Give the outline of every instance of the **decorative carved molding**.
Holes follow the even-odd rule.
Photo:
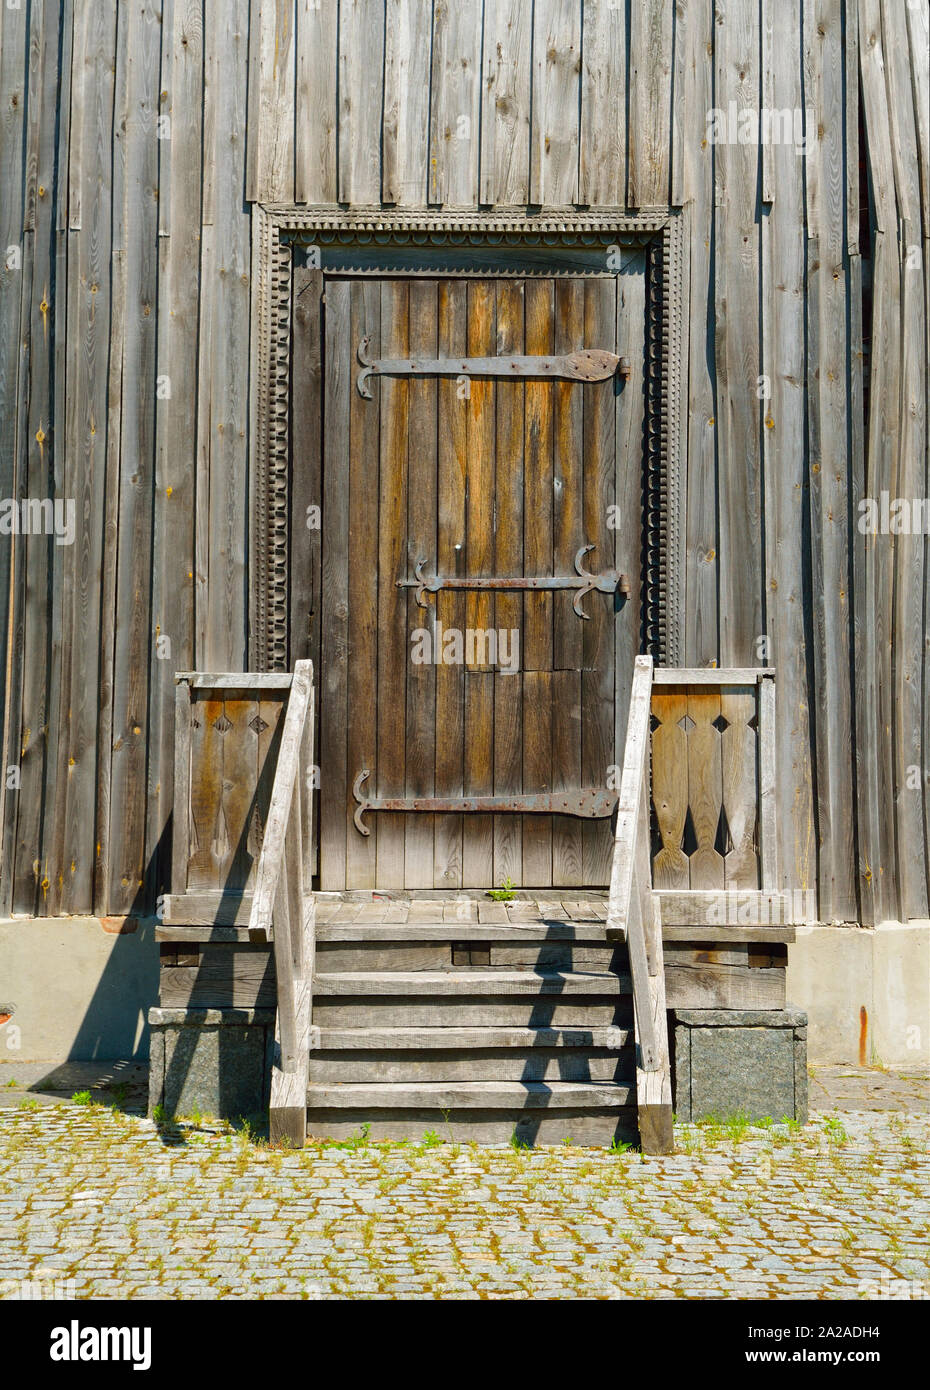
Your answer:
[[[592,247],[632,241],[647,245],[647,362],[645,446],[646,478],[644,628],[646,647],[660,664],[680,664],[683,650],[685,453],[681,440],[682,267],[683,245],[680,215],[572,211],[534,214],[319,208],[253,205],[250,602],[250,665],[253,670],[285,670],[288,665],[288,614],[289,468],[288,401],[290,393],[292,240],[319,232],[322,243],[368,246],[470,244],[501,248],[513,246]]]

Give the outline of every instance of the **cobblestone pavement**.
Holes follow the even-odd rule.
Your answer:
[[[0,1111],[0,1296],[129,1298],[224,1297],[619,1297],[930,1298],[930,1116],[910,1110],[818,1112],[808,1127],[676,1126],[677,1155],[644,1159],[637,1153],[564,1147],[527,1151],[452,1144],[433,1134],[417,1144],[312,1146],[298,1153],[271,1148],[248,1134],[199,1120],[164,1129],[105,1104],[44,1104],[7,1086],[8,1105]]]

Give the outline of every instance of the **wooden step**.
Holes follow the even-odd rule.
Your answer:
[[[319,1047],[331,1051],[364,1049],[402,1050],[496,1048],[532,1049],[537,1048],[600,1048],[613,1050],[633,1044],[633,1028],[605,1027],[479,1027],[475,1028],[461,1027],[428,1026],[424,1027],[346,1028],[328,1027],[320,1029]]]
[[[479,1082],[309,1085],[307,1128],[309,1137],[340,1140],[366,1135],[370,1140],[396,1139],[421,1140],[428,1132],[447,1142],[553,1144],[571,1141],[577,1144],[608,1145],[613,1141],[637,1142],[636,1086],[619,1083],[556,1081],[549,1083],[494,1081]]]
[[[506,996],[574,996],[619,998],[630,994],[631,984],[629,976],[603,972],[544,972],[470,969],[466,971],[449,969],[437,971],[320,972],[314,976],[314,997],[350,996],[368,998],[385,995],[414,997],[449,996],[484,998]]]
[[[625,1084],[586,1082],[535,1082],[476,1081],[444,1083],[376,1083],[321,1085],[308,1085],[308,1109],[349,1108],[372,1110],[391,1108],[444,1110],[504,1108],[508,1110],[604,1107],[622,1107],[635,1102],[635,1088]]]
[[[466,997],[444,996],[440,1002],[434,994],[415,997],[384,994],[366,997],[347,995],[323,995],[316,993],[313,1008],[313,1023],[323,1029],[389,1028],[420,1029],[436,1025],[439,1017],[446,1028],[548,1027],[558,1030],[569,1028],[592,1029],[614,1026],[629,1027],[632,1021],[632,1001],[629,995],[607,996],[509,995]]]
[[[476,941],[469,939],[463,942],[437,941],[410,942],[404,941],[368,942],[325,941],[317,943],[317,971],[440,970],[452,968],[459,970],[481,968],[460,963],[465,957],[478,955],[486,968],[517,968],[541,971],[572,971],[576,969],[591,969],[602,972],[625,967],[628,959],[626,948],[601,941],[595,944],[536,940],[499,942],[495,940]]]
[[[468,921],[417,921],[409,924],[375,923],[317,922],[316,937],[318,942],[451,942],[463,940],[507,943],[546,942],[571,942],[607,945],[605,921],[583,922],[539,919],[518,924],[491,924]]]
[[[556,1083],[563,1082],[632,1083],[635,1079],[635,1054],[632,1046],[614,1050],[571,1048],[493,1049],[489,1048],[405,1050],[398,1053],[381,1050],[367,1050],[363,1045],[353,1051],[311,1051],[309,1062],[309,1081],[315,1085],[336,1085],[344,1083],[437,1083],[505,1081],[514,1083],[537,1082]]]

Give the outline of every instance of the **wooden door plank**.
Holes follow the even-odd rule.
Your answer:
[[[524,479],[524,383],[501,380],[496,385],[495,571],[498,575],[523,573]],[[495,597],[495,628],[510,635],[509,654],[518,669],[497,673],[494,678],[494,794],[522,792],[522,676],[523,600],[520,594],[499,593]],[[524,349],[524,283],[514,280],[497,281],[497,351],[501,354],[521,354]],[[494,855],[493,878],[496,885],[508,881],[522,886],[522,817],[513,814],[494,816]]]
[[[548,791],[551,780],[552,748],[552,672],[548,670],[525,670],[523,680],[523,787],[526,792]],[[551,818],[543,815],[525,815],[523,819],[523,885],[545,889],[552,881],[552,843]]]
[[[378,541],[377,794],[387,797],[405,794],[405,753],[404,722],[399,716],[406,706],[406,682],[409,657],[408,590],[397,588],[397,581],[407,577],[407,459],[409,382],[386,377],[379,382],[380,408],[380,461]],[[402,281],[382,281],[381,286],[381,351],[391,356],[407,355],[409,340],[409,285]],[[403,887],[405,818],[400,812],[377,815],[377,885],[384,888]]]
[[[468,401],[455,378],[443,378],[438,381],[437,452],[438,486],[437,561],[439,573],[464,573],[466,530],[466,478]],[[464,666],[443,663],[436,670],[436,738],[435,787],[438,796],[460,796],[464,794]],[[438,350],[443,357],[467,354],[467,290],[465,281],[445,279],[438,285]],[[445,815],[435,817],[434,846],[434,888],[462,887],[463,816]],[[465,592],[456,590],[436,593],[434,601],[437,621],[444,629],[465,627]]]
[[[429,643],[425,653],[422,644],[408,647],[407,658],[405,794],[409,797],[433,795],[435,783],[436,715],[436,658],[443,655],[434,649],[438,636],[435,602],[431,597],[426,608],[418,606],[414,590],[408,590],[408,629],[413,643],[414,634],[420,631]],[[433,378],[412,379],[409,384],[406,572],[413,573],[418,560],[437,554],[437,382]],[[438,306],[436,284],[433,280],[412,281],[409,291],[409,354],[432,358],[437,354]],[[415,889],[433,887],[434,845],[434,817],[417,812],[408,817],[405,835],[404,887]],[[416,658],[425,654],[431,658],[426,661]]]
[[[224,713],[231,726],[224,735],[224,758],[222,796],[228,844],[228,851],[219,872],[219,887],[236,891],[244,889],[252,874],[257,846],[251,831],[258,781],[260,700],[256,699],[228,699],[224,699]]]
[[[523,606],[523,787],[525,792],[548,791],[551,780],[551,680],[553,637],[553,593],[526,593]],[[524,541],[524,573],[537,575],[552,574],[553,560],[552,504],[553,452],[552,383],[526,381],[524,401],[524,466],[525,488]],[[525,349],[527,353],[551,354],[554,337],[554,289],[552,280],[526,282],[525,293]],[[523,817],[523,885],[543,888],[551,883],[551,818],[542,816]]]
[[[615,640],[614,596],[592,592],[584,602],[590,619],[583,624],[582,719],[582,777],[585,786],[605,786],[608,770],[622,758],[615,744],[614,678]],[[583,526],[586,542],[595,546],[587,560],[599,569],[609,566],[615,542],[609,525],[610,509],[616,505],[617,441],[616,381],[607,381],[585,386],[583,430],[584,476]],[[617,281],[610,279],[598,279],[585,282],[584,334],[587,344],[608,343],[617,330]],[[583,828],[583,882],[590,886],[605,884],[610,880],[613,840],[610,821],[585,821]]]
[[[347,810],[351,797],[351,782],[358,770],[347,766],[348,632],[349,469],[351,393],[354,389],[354,347],[351,341],[350,285],[336,280],[327,287],[324,377],[324,416],[323,509],[324,527],[322,559],[321,664],[319,687],[320,727],[320,886],[324,889],[341,889],[346,886]]]
[[[378,607],[378,530],[379,402],[363,399],[353,385],[350,389],[349,432],[348,602],[349,606],[347,672],[348,688],[347,741],[347,777],[350,784],[364,767],[371,773],[365,788],[370,793],[378,789],[377,733]],[[346,803],[346,887],[367,888],[376,886],[377,852],[380,816],[370,818],[371,835],[362,837],[354,825],[355,799],[350,795]],[[362,281],[351,284],[350,348],[370,334],[374,351],[381,341],[381,287],[378,281]]]
[[[466,502],[466,573],[472,576],[493,575],[495,560],[494,515],[495,459],[495,382],[478,379],[471,381],[467,417]],[[467,657],[468,633],[491,632],[494,618],[494,595],[472,591],[466,594],[465,735],[465,795],[491,795],[493,784],[494,675],[489,663],[479,659],[490,652],[475,652],[478,662],[469,665]],[[488,886],[493,878],[493,817],[470,815],[465,818],[463,837],[463,881],[466,886]],[[494,281],[481,281],[468,283],[468,353],[477,356],[492,354],[496,340],[496,297]]]
[[[571,574],[578,549],[585,544],[583,507],[584,503],[583,420],[585,386],[569,382],[553,382],[553,565],[555,574]],[[575,612],[568,592],[553,597],[553,743],[552,790],[576,788],[582,784],[581,718],[584,623]],[[584,281],[562,279],[555,284],[554,352],[568,354],[585,346]],[[552,830],[553,885],[583,883],[583,823],[576,818],[553,817]]]

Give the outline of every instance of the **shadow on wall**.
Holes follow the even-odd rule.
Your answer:
[[[0,1026],[0,1058],[5,1062],[49,1062],[109,1060],[144,1061],[149,1055],[148,1008],[158,1000],[158,946],[155,940],[155,921],[150,918],[83,918],[11,919],[0,923],[0,1007],[9,1017]]]

